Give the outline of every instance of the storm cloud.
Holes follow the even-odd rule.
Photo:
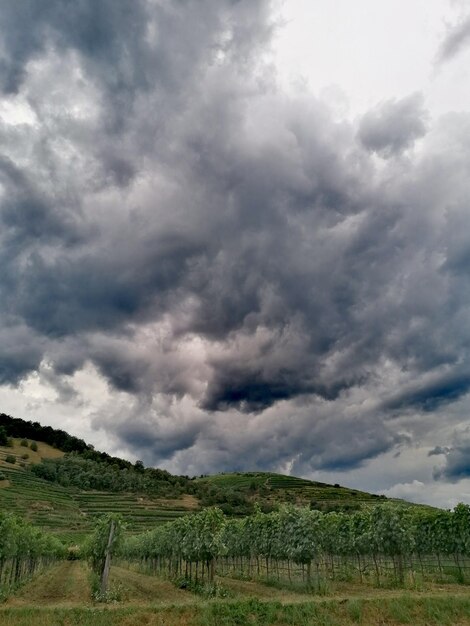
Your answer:
[[[290,96],[280,89],[268,52],[278,25],[266,0],[204,0],[200,2],[30,0],[1,6],[0,22],[3,38],[0,67],[3,98],[16,112],[17,119],[0,119],[2,154],[0,158],[0,383],[15,386],[36,372],[73,403],[69,385],[77,373],[90,369],[103,378],[116,399],[92,416],[94,426],[149,463],[161,463],[183,472],[253,467],[291,470],[306,474],[319,469],[343,471],[411,443],[410,431],[393,423],[399,414],[425,417],[470,392],[470,319],[468,199],[470,195],[470,114],[463,112],[432,121],[421,93],[384,101],[356,120],[337,120],[327,101],[304,90]],[[462,44],[457,41],[445,45],[447,59]]]

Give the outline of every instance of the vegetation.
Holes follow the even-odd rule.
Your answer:
[[[64,557],[66,552],[62,543],[54,537],[43,533],[29,524],[9,514],[0,512],[0,598],[5,597],[10,590],[16,587],[26,578],[30,577],[45,567],[50,565],[57,560]]]
[[[55,533],[64,541],[73,544],[82,542],[86,535],[93,531],[95,520],[104,513],[121,514],[126,520],[128,532],[142,532],[191,512],[199,504],[194,497],[186,496],[180,499],[170,500],[138,493],[122,493],[81,491],[73,487],[64,487],[59,484],[49,482],[37,477],[30,471],[26,471],[15,465],[4,465],[0,470],[8,481],[8,486],[0,488],[0,510],[8,510],[25,519],[47,532]]]
[[[226,515],[238,517],[252,514],[257,504],[265,514],[277,510],[281,504],[293,504],[323,511],[353,512],[381,501],[384,497],[347,488],[299,478],[264,472],[220,474],[193,479],[186,476],[174,476],[164,470],[144,467],[141,461],[133,463],[97,451],[82,441],[62,431],[2,415],[0,424],[9,439],[17,437],[10,454],[15,454],[17,467],[21,462],[38,479],[43,481],[40,490],[44,506],[56,508],[53,499],[47,497],[46,482],[66,490],[78,510],[86,516],[79,524],[75,514],[71,519],[71,530],[91,529],[90,518],[99,513],[114,512],[132,517],[129,529],[135,531],[148,529],[155,523],[163,522],[199,508],[218,506]],[[24,441],[30,442],[30,458],[24,458]],[[8,487],[12,497],[19,481],[13,480]],[[36,514],[24,511],[37,523],[43,523]],[[39,440],[37,452],[32,450],[35,438]],[[7,452],[0,449],[0,465]],[[122,495],[108,498],[105,493]],[[0,491],[0,504],[3,495]]]
[[[258,513],[240,520],[226,520],[219,509],[208,509],[196,515],[178,520],[154,531],[128,539],[123,553],[124,557],[137,562],[148,571],[158,572],[177,577],[214,580],[216,561],[219,574],[252,577],[299,579],[309,588],[320,590],[327,580],[340,576],[360,582],[373,580],[376,585],[403,585],[408,574],[414,581],[417,575],[424,579],[428,574],[463,583],[470,553],[470,506],[460,504],[452,511],[417,511],[395,505],[379,506],[353,514],[325,513],[287,506],[269,514]]]
[[[109,599],[108,580],[110,570],[112,555],[119,549],[122,539],[123,524],[120,516],[109,514],[102,517],[97,521],[94,532],[88,539],[83,547],[82,552],[89,560],[92,572],[92,592],[95,599],[101,601],[105,601]]]
[[[147,493],[174,498],[180,496],[186,483],[186,478],[174,476],[163,470],[149,468],[145,469],[142,465],[119,464],[106,460],[98,460],[89,457],[89,453],[80,454],[73,453],[59,459],[46,459],[41,464],[33,466],[31,470],[35,475],[47,481],[57,483],[65,487],[73,486],[83,490],[94,490],[118,492],[134,492]]]
[[[0,446],[6,446],[8,441],[8,435],[6,430],[5,427],[0,425]]]

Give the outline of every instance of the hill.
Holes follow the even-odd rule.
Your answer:
[[[121,513],[126,519],[128,532],[140,532],[208,506],[218,505],[227,515],[238,516],[252,513],[257,503],[264,511],[276,509],[282,503],[291,503],[325,511],[335,510],[352,511],[388,500],[384,497],[344,487],[268,472],[225,473],[195,478],[173,475],[157,468],[145,468],[140,461],[133,463],[95,450],[84,442],[61,431],[0,414],[0,450],[0,508],[18,514],[44,529],[73,541],[79,540],[92,529],[95,517],[106,512]]]

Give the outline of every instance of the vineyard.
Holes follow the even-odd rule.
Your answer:
[[[158,624],[226,624],[303,625],[369,624],[470,625],[470,507],[462,504],[450,512],[393,500],[346,487],[266,472],[227,473],[191,479],[103,455],[68,437],[67,433],[46,431],[47,442],[39,440],[39,426],[16,420],[8,444],[0,448],[0,626],[71,624],[124,625],[133,623]],[[65,441],[66,453],[54,447],[57,437]],[[110,603],[117,604],[111,612],[98,608]]]
[[[68,548],[56,538],[9,514],[0,513],[0,599],[10,598],[0,610],[0,626],[36,623],[40,614],[41,624],[82,623],[101,625],[140,623],[153,624],[188,624],[294,624],[298,625],[374,623],[389,624],[470,624],[470,602],[465,585],[470,582],[470,506],[460,504],[452,511],[424,510],[388,504],[351,514],[327,513],[287,505],[267,514],[260,511],[243,519],[227,518],[218,508],[210,508],[155,527],[152,531],[130,536],[126,532],[126,522],[120,514],[110,513],[97,518],[94,530],[80,547]],[[125,610],[85,612],[99,603],[127,603],[133,599],[136,604]],[[407,594],[426,591],[425,597],[376,595],[406,589]],[[50,613],[32,607],[45,601],[63,607]],[[355,596],[341,600],[345,590]],[[142,613],[143,603],[153,608]],[[177,604],[168,609],[169,599]],[[67,611],[68,601],[76,603]]]
[[[0,513],[0,600],[24,580],[45,569],[60,559],[65,558],[66,550],[64,546],[57,538],[43,533],[31,525],[4,513]]]
[[[209,509],[190,517],[186,517],[147,533],[128,539],[123,546],[120,558],[137,563],[145,570],[189,581],[214,581],[216,575],[298,581],[313,589],[321,590],[326,581],[344,578],[370,584],[403,586],[407,580],[415,582],[416,578],[452,582],[465,582],[470,556],[470,507],[460,503],[453,511],[417,511],[392,505],[380,506],[350,515],[338,513],[323,513],[294,507],[284,507],[279,511],[267,514],[259,512],[242,520],[226,519],[219,509]]]

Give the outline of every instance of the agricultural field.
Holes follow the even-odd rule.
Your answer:
[[[333,505],[355,505],[359,506],[373,504],[384,498],[380,496],[345,487],[285,475],[267,472],[247,472],[243,473],[225,473],[204,477],[197,479],[196,483],[211,485],[223,489],[235,489],[254,493],[258,495],[260,491],[265,499],[270,503],[289,502],[301,505],[307,505],[313,503],[327,503]]]
[[[467,587],[456,585],[429,585],[419,590],[404,590],[368,588],[360,589],[347,582],[339,583],[326,594],[317,595],[289,588],[279,588],[262,582],[239,580],[235,578],[222,578],[218,581],[226,597],[211,599],[190,591],[179,589],[170,581],[117,566],[111,567],[110,588],[117,590],[116,598],[111,604],[103,605],[93,601],[90,592],[88,567],[83,561],[64,561],[52,567],[23,586],[0,606],[0,626],[108,626],[128,626],[144,624],[150,626],[242,626],[249,624],[263,626],[350,626],[354,624],[390,626],[409,624],[416,626],[470,626],[470,597]]]
[[[76,489],[63,487],[38,478],[21,468],[13,466],[5,466],[0,470],[7,480],[0,483],[0,509],[12,512],[35,524],[39,528],[58,535],[70,542],[80,541],[93,527],[94,518],[104,513],[119,513],[126,519],[128,532],[138,532],[150,529],[156,525],[175,519],[192,511],[197,505],[197,501],[190,497],[167,501],[143,495],[102,492],[81,492]]]
[[[104,513],[120,513],[126,520],[128,532],[133,533],[144,531],[166,522],[173,520],[198,508],[198,501],[194,496],[186,495],[178,499],[167,499],[153,497],[147,494],[131,494],[110,492],[82,491],[76,488],[63,486],[41,479],[28,470],[28,466],[46,459],[63,458],[64,453],[43,442],[37,442],[37,452],[20,445],[20,439],[13,439],[13,447],[0,447],[0,472],[3,477],[0,481],[0,510],[13,513],[48,532],[54,533],[70,544],[79,542],[92,530],[95,518]],[[10,455],[16,459],[14,463],[5,461]],[[29,459],[21,459],[27,453]]]
[[[111,625],[242,625],[287,626],[374,624],[395,626],[399,624],[470,626],[470,508],[462,505],[451,512],[408,504],[340,486],[264,472],[221,474],[175,483],[180,492],[176,498],[156,494],[80,488],[44,478],[30,468],[36,464],[66,466],[67,458],[59,449],[38,440],[35,451],[15,437],[11,446],[0,448],[0,616],[0,626]],[[250,515],[224,515],[221,509],[204,504],[204,498],[232,499],[236,495],[253,504]],[[104,593],[98,585],[108,545],[112,564]],[[110,542],[110,521],[118,531]],[[126,474],[145,470],[123,467]],[[117,460],[105,460],[105,471]]]

